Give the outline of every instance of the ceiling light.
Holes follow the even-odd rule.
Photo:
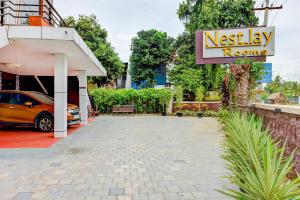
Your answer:
[[[10,63],[4,63],[5,66],[9,68],[19,68],[22,66],[20,64]]]

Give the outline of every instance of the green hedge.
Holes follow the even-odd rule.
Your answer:
[[[159,113],[165,110],[171,98],[172,94],[170,90],[166,89],[152,89],[154,88],[138,90],[128,89],[130,90],[124,89],[117,90],[109,89],[100,88],[92,90],[91,94],[93,98],[99,112],[104,113],[111,113],[113,105],[134,105],[137,113]]]

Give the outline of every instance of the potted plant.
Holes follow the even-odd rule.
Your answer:
[[[183,117],[183,112],[178,111],[177,113],[176,111],[176,116],[179,117]]]
[[[196,111],[198,111],[197,114],[198,119],[199,118],[203,118],[204,114],[204,111],[207,110],[207,106],[208,105],[199,103],[195,108]]]
[[[167,108],[169,104],[172,97],[172,94],[170,93],[163,92],[165,93],[159,94],[161,95],[159,99],[159,104],[161,105],[162,109],[161,114],[162,112],[162,116],[167,116]]]
[[[203,118],[203,114],[204,116],[203,112],[197,112],[197,117],[199,118]]]

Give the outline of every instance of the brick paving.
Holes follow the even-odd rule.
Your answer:
[[[0,150],[0,200],[7,200],[129,200],[171,200],[218,199],[227,199],[215,190],[229,184],[221,178],[226,174],[220,156],[220,145],[223,135],[220,131],[220,126],[216,119],[208,118],[185,118],[150,116],[101,116],[94,122],[82,128],[77,132],[48,149],[10,149]]]

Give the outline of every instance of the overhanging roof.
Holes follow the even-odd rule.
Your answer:
[[[1,71],[23,75],[27,75],[50,76],[54,75],[54,54],[59,53],[63,53],[67,55],[68,62],[69,75],[77,75],[78,71],[86,70],[88,76],[106,76],[106,71],[104,68],[95,56],[76,31],[72,28],[43,27],[23,26],[6,26],[4,27],[0,27],[0,71]],[[11,67],[13,66],[20,66],[18,67]]]

